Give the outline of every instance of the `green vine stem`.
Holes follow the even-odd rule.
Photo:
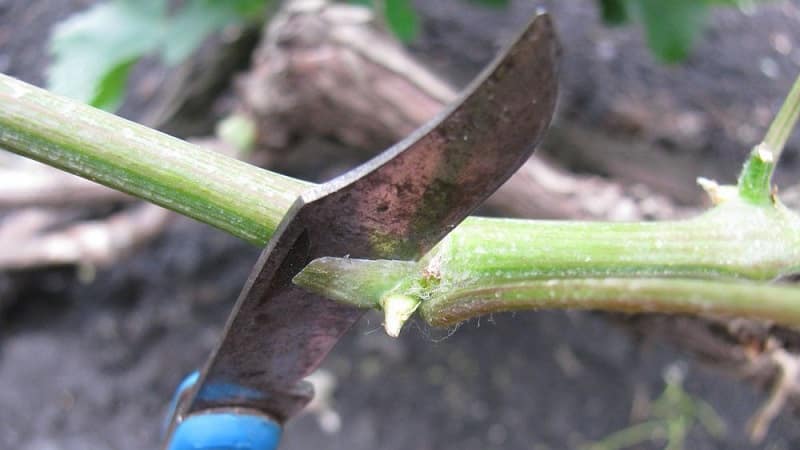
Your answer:
[[[421,314],[433,326],[450,326],[473,317],[494,312],[543,309],[590,309],[631,313],[645,313],[650,312],[673,313],[712,314],[764,319],[788,326],[800,326],[800,292],[795,288],[749,283],[686,279],[644,278],[589,278],[583,279],[548,280],[501,284],[481,290],[475,289],[454,292],[422,303]]]
[[[764,318],[787,324],[800,325],[800,289],[742,282],[746,279],[765,281],[800,269],[800,219],[769,193],[769,176],[796,117],[800,93],[796,84],[766,140],[772,161],[769,166],[748,163],[738,189],[705,181],[705,186],[718,205],[700,217],[684,221],[653,223],[605,223],[551,222],[469,218],[420,261],[364,261],[330,258],[313,261],[294,281],[308,289],[363,307],[381,308],[391,313],[385,324],[393,335],[416,309],[432,324],[445,325],[487,312],[548,307],[593,308],[626,311],[697,312],[732,314]],[[311,184],[275,174],[55,95],[0,74],[0,146],[185,214],[263,247],[296,197]],[[761,163],[771,159],[763,153],[756,155]]]
[[[738,185],[739,196],[755,204],[767,204],[771,201],[772,195],[771,179],[776,166],[785,145],[798,120],[800,113],[800,78],[798,76],[783,105],[774,119],[763,141],[752,150],[749,158],[745,164],[742,173],[739,178]]]
[[[537,221],[479,218],[469,218],[417,263],[326,258],[315,260],[296,276],[294,282],[307,289],[356,306],[381,309],[387,296],[405,295],[418,299],[421,316],[433,326],[448,326],[473,317],[494,312],[547,308],[596,309],[625,312],[710,313],[762,318],[789,325],[800,325],[800,289],[742,281],[747,280],[769,280],[800,268],[800,217],[784,208],[764,208],[733,199],[696,218],[683,221],[628,223]]]
[[[144,199],[216,227],[258,246],[264,246],[286,212],[297,197],[310,184],[270,172],[226,156],[210,151],[105,112],[53,94],[4,75],[0,74],[0,147]]]
[[[768,131],[765,141],[754,149],[743,170],[738,186],[720,186],[711,180],[699,179],[716,206],[696,218],[676,222],[622,223],[535,221],[471,218],[457,228],[412,268],[407,262],[345,261],[331,257],[314,261],[295,277],[295,284],[349,304],[384,309],[386,326],[396,335],[398,317],[384,305],[388,297],[416,298],[422,317],[433,326],[447,326],[469,318],[493,312],[546,308],[587,308],[626,312],[709,313],[761,318],[787,325],[800,326],[800,289],[742,282],[742,280],[768,281],[800,270],[800,217],[785,208],[773,194],[770,182],[775,165],[800,113],[800,76]],[[395,276],[389,276],[395,263]]]

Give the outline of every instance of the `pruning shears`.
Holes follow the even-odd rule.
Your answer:
[[[292,278],[312,260],[324,256],[411,260],[418,259],[475,209],[525,162],[542,138],[553,116],[557,94],[557,65],[560,52],[549,15],[539,12],[511,45],[494,62],[451,107],[399,143],[363,165],[302,194],[287,213],[256,264],[239,297],[218,344],[202,370],[177,400],[164,449],[169,447],[179,423],[222,412],[262,415],[278,426],[300,412],[313,396],[312,387],[301,380],[315,369],[340,338],[363,314],[362,310],[312,294],[292,284]]]

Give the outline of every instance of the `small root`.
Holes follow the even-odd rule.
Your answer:
[[[757,444],[763,441],[771,424],[785,406],[788,398],[792,395],[800,391],[800,357],[779,347],[774,342],[770,344],[775,347],[770,351],[769,358],[778,368],[780,372],[773,385],[768,399],[749,421],[748,430],[751,442]]]

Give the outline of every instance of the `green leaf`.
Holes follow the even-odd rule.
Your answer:
[[[265,13],[267,6],[273,2],[273,0],[232,0],[228,1],[237,12],[240,17],[248,19],[256,19],[260,17]]]
[[[630,20],[630,14],[628,8],[628,0],[598,0],[603,21],[608,25],[613,26],[624,24]]]
[[[418,16],[412,5],[410,0],[348,0],[348,3],[365,6],[377,10],[383,14],[386,23],[395,36],[403,42],[409,42],[417,37],[419,30],[419,21]],[[483,0],[491,2],[493,0]]]
[[[158,51],[166,63],[175,64],[184,60],[212,33],[231,24],[261,16],[268,0],[188,0],[172,15],[167,15],[167,0],[111,0],[74,15],[58,25],[51,38],[50,49],[54,59],[48,71],[48,87],[53,91],[108,110],[115,110],[122,102],[130,69],[143,56]]]
[[[248,18],[260,15],[265,5],[265,0],[237,0],[233,1],[205,0],[193,0],[188,2],[170,18],[165,36],[162,54],[165,62],[172,65],[181,62],[197,49],[208,36],[220,29]]]
[[[385,0],[385,17],[390,28],[399,39],[404,42],[410,42],[417,36],[419,29],[419,25],[418,16],[411,5],[409,0]]]
[[[743,7],[759,3],[764,0],[596,0],[600,8],[602,17],[605,23],[612,26],[622,24],[634,19],[643,22],[648,44],[655,55],[663,61],[673,63],[685,59],[689,52],[693,43],[702,30],[711,7]]]
[[[87,10],[72,16],[55,28],[50,44],[50,50],[55,59],[47,74],[47,85],[53,91],[96,106],[110,107],[118,104],[123,94],[125,82],[131,63],[157,47],[161,39],[165,6],[165,0],[117,0],[112,2],[98,4]]]
[[[116,111],[121,105],[124,98],[125,89],[130,71],[136,60],[132,60],[120,64],[111,70],[100,80],[94,97],[90,103],[95,107],[109,111]]]
[[[693,43],[705,23],[708,11],[708,5],[705,0],[639,0],[633,3],[644,25],[648,44],[652,51],[661,59],[666,62],[672,63],[680,61],[686,58]]]
[[[165,40],[162,54],[165,62],[171,65],[182,61],[198,48],[205,38],[214,31],[221,28],[231,22],[235,21],[238,17],[237,11],[227,2],[208,2],[200,0],[186,2],[183,8],[177,11],[170,21],[166,33],[169,38]]]

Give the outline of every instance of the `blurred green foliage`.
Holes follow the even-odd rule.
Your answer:
[[[383,19],[398,39],[404,42],[409,42],[416,38],[419,31],[419,19],[411,1],[412,0],[350,0],[350,3],[362,5],[381,10]]]
[[[349,3],[368,6],[380,12],[387,25],[400,40],[407,43],[414,40],[417,36],[419,31],[419,19],[413,5],[413,0],[349,0]],[[512,0],[463,0],[476,4],[488,7],[501,8],[508,6]]]
[[[108,0],[70,17],[55,28],[50,41],[50,50],[54,58],[48,72],[48,87],[53,91],[107,110],[116,110],[122,102],[129,73],[134,64],[145,55],[155,55],[168,65],[180,63],[199,47],[209,35],[230,25],[263,19],[264,13],[271,0],[183,0],[178,8],[171,9],[169,0]],[[654,54],[666,63],[684,60],[705,23],[709,9],[717,5],[740,6],[757,0],[596,0],[604,23],[614,26],[636,21],[643,24],[647,41]],[[410,42],[419,35],[420,21],[412,0],[342,0],[372,7],[401,41]],[[511,0],[462,0],[466,2],[494,8],[509,7]]]
[[[757,0],[597,0],[603,22],[611,26],[617,26],[637,21],[643,24],[648,44],[653,53],[662,61],[672,63],[684,60],[688,55],[692,45],[704,27],[710,8],[718,5],[746,7]],[[402,41],[408,42],[416,38],[419,21],[413,7],[413,0],[351,0],[349,2],[371,6],[382,13],[387,24]],[[464,0],[489,7],[502,8],[510,5],[511,0]]]
[[[107,110],[116,110],[123,100],[127,79],[133,64],[145,55],[154,54],[169,65],[181,62],[197,48],[208,35],[229,25],[261,17],[266,4],[266,0],[186,0],[178,10],[170,11],[167,0],[112,0],[97,4],[87,10],[73,15],[55,27],[50,43],[53,60],[47,75],[49,89]]]
[[[684,60],[688,55],[692,45],[704,27],[710,9],[715,6],[730,6],[747,7],[757,0],[597,0],[604,22],[612,27],[637,21],[642,23],[648,44],[653,53],[664,62],[673,63]]]
[[[692,429],[699,425],[712,437],[719,438],[725,435],[727,427],[723,420],[708,403],[689,394],[683,387],[683,379],[685,375],[677,365],[667,368],[664,379],[666,384],[663,392],[650,406],[647,420],[611,434],[600,441],[585,445],[582,450],[623,450],[650,441],[662,441],[665,445],[664,450],[685,450],[687,438]]]

